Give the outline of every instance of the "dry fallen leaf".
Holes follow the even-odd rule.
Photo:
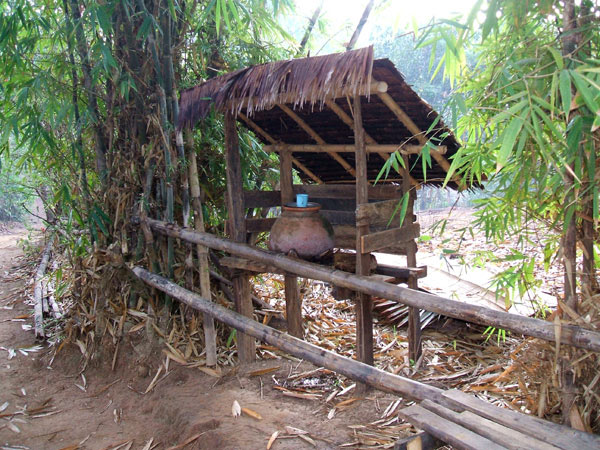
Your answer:
[[[258,420],[262,420],[262,416],[258,413],[250,409],[246,408],[241,408],[241,412],[249,416]]]
[[[268,442],[267,446],[267,450],[270,450],[273,444],[277,438],[280,432],[278,431],[274,431],[276,432],[273,432]]]
[[[279,370],[281,366],[274,366],[276,367],[267,368],[258,370],[251,372],[248,374],[250,377],[264,375]]]
[[[237,400],[234,400],[232,407],[232,413],[233,417],[237,417],[241,415],[241,407]]]

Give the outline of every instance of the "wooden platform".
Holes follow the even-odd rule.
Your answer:
[[[543,450],[558,449],[568,449],[579,450],[600,448],[600,436],[580,431],[511,410],[500,408],[457,390],[450,390],[443,393],[446,406],[426,400],[399,411],[400,416],[434,438],[425,439],[423,434],[398,443],[397,448],[418,449],[437,448],[439,444],[438,440],[451,445],[458,449],[488,450],[503,449]]]

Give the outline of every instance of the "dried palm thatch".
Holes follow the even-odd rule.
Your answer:
[[[229,109],[235,116],[245,107],[249,116],[255,111],[267,109],[279,103],[291,103],[296,107],[308,103],[312,105],[319,104],[323,105],[326,99],[335,94],[342,96],[368,93],[370,84],[373,64],[373,48],[369,47],[341,53],[268,63],[249,67],[211,79],[200,85],[181,92],[178,129],[191,128],[209,113],[212,104],[219,110]]]

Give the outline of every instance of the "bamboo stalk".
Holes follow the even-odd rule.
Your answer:
[[[194,227],[196,231],[205,232],[202,208],[200,197],[200,187],[198,179],[197,163],[196,154],[192,146],[189,147],[189,176],[193,210],[194,208]],[[199,269],[201,294],[207,300],[211,301],[210,278],[210,269],[208,263],[208,248],[201,244],[197,244],[196,249]],[[213,366],[217,364],[216,338],[216,333],[213,318],[207,314],[203,314],[203,321],[206,355],[206,365]]]
[[[554,324],[542,320],[494,310],[480,306],[467,304],[435,295],[375,280],[369,277],[356,275],[316,264],[261,250],[243,243],[235,242],[206,233],[198,233],[156,220],[147,219],[148,225],[157,232],[195,243],[200,243],[210,248],[228,252],[237,256],[275,266],[283,270],[301,277],[325,281],[336,285],[394,301],[447,316],[474,323],[490,325],[517,333],[535,337],[552,342],[556,340]],[[564,344],[595,351],[600,351],[600,333],[569,324],[561,324],[560,341]]]

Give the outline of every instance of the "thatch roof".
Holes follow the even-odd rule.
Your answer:
[[[294,106],[301,106],[308,102],[312,105],[318,103],[323,104],[326,98],[331,97],[334,92],[352,96],[370,84],[373,61],[372,46],[362,49],[336,54],[280,61],[248,67],[211,79],[201,85],[182,91],[180,103],[179,128],[187,127],[192,128],[197,121],[206,117],[212,104],[218,110],[224,110],[228,107],[236,114],[245,109],[247,115],[270,108],[279,103],[290,103],[281,97],[292,98]]]
[[[302,178],[327,183],[353,182],[354,154],[345,147],[326,147],[331,145],[348,146],[354,143],[351,100],[355,94],[361,95],[363,126],[373,153],[368,156],[368,179],[375,179],[384,161],[377,153],[377,145],[393,146],[411,148],[410,160],[411,176],[418,181],[424,180],[418,149],[427,141],[440,148],[427,171],[426,182],[439,184],[445,177],[449,159],[460,147],[451,132],[438,118],[438,114],[414,92],[388,58],[374,60],[372,47],[336,54],[269,63],[250,67],[217,77],[181,93],[179,128],[194,126],[197,121],[207,116],[212,106],[221,111],[230,110],[243,125],[253,130],[262,141],[273,149],[278,145],[292,146],[294,162]]]

